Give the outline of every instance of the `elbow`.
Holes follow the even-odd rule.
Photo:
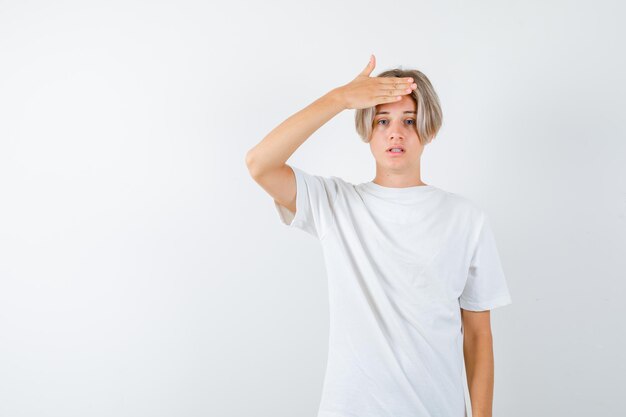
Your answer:
[[[249,172],[251,176],[255,176],[254,162],[254,158],[252,152],[252,150],[250,150],[246,153],[245,158],[245,162]]]
[[[248,167],[251,165],[252,161],[252,149],[251,149],[247,151],[245,155],[245,162]]]
[[[269,164],[268,158],[261,157],[254,152],[253,153],[253,149],[246,153],[245,161],[250,175],[253,178],[257,178],[265,173],[276,169],[277,165]]]

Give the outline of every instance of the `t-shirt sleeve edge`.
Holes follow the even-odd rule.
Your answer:
[[[459,304],[461,309],[472,311],[483,311],[490,310],[512,304],[512,298],[508,293],[499,297],[484,301],[476,302],[469,301],[461,297],[459,299]]]
[[[296,209],[295,213],[280,204],[275,200],[273,200],[275,206],[278,211],[280,219],[284,225],[291,228],[295,228],[301,221],[301,217],[304,215],[302,209],[298,211],[298,207],[303,207],[305,202],[304,199],[304,192],[306,192],[306,186],[298,168],[290,165],[288,165],[293,171],[296,183]]]

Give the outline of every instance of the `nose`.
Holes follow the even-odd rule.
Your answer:
[[[396,120],[391,123],[389,127],[388,136],[390,140],[397,139],[404,139],[408,128],[403,122],[402,120]]]

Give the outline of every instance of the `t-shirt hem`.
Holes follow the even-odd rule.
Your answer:
[[[318,412],[317,417],[355,417],[355,415],[350,413],[334,411],[324,410],[320,409]]]

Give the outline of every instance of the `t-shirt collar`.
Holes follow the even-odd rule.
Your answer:
[[[388,187],[377,184],[372,181],[361,184],[364,190],[372,194],[383,197],[391,197],[389,198],[397,197],[406,198],[417,197],[428,194],[437,188],[431,184],[403,187]]]

